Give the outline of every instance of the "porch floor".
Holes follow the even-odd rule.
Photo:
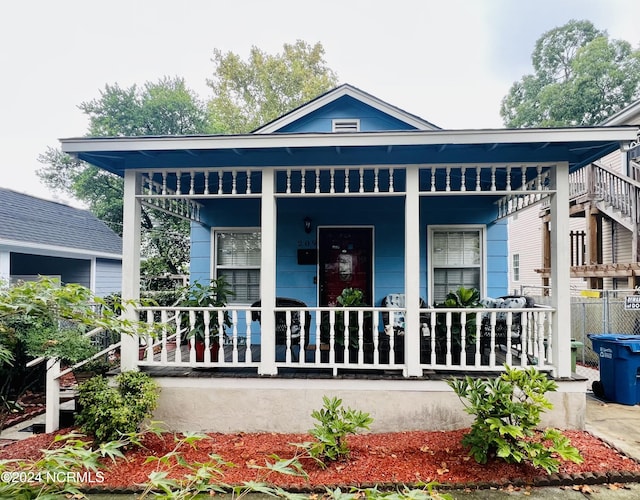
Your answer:
[[[229,366],[225,367],[197,367],[168,365],[140,366],[140,370],[154,377],[220,378],[265,378],[298,379],[377,380],[448,380],[455,377],[461,377],[469,374],[475,377],[483,377],[492,378],[499,374],[494,371],[479,371],[441,370],[423,369],[422,376],[407,378],[402,375],[402,365],[391,365],[387,368],[358,368],[340,367],[341,362],[336,364],[338,369],[337,375],[333,374],[334,365],[327,364],[326,368],[304,364],[300,368],[279,366],[277,375],[259,375],[256,367]],[[252,345],[251,349],[253,361],[260,361],[260,345]],[[506,361],[505,353],[502,349],[496,348],[496,361],[500,364]],[[306,363],[313,363],[315,352],[313,346],[307,348]],[[231,346],[224,346],[225,362],[232,363],[232,358]],[[181,355],[183,360],[189,360],[188,346],[182,346]],[[574,373],[571,380],[586,380],[583,376]],[[519,364],[520,360],[514,354],[512,361],[514,365]],[[284,361],[284,353],[277,357],[277,361]],[[159,354],[155,354],[154,361],[160,361]],[[238,358],[243,362],[244,354]],[[174,359],[171,355],[169,362]],[[111,372],[116,374],[119,370]]]

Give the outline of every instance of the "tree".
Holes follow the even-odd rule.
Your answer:
[[[597,30],[591,22],[571,20],[567,24],[544,33],[537,41],[532,57],[535,74],[524,75],[520,81],[514,83],[502,102],[500,112],[505,126],[513,128],[533,127],[580,126],[596,125],[640,97],[640,49],[635,51],[627,41],[609,40],[606,31]]]
[[[250,62],[244,64],[237,55],[214,50],[214,71],[212,80],[208,82],[215,94],[208,105],[202,102],[193,91],[187,88],[183,79],[165,77],[156,82],[122,89],[118,84],[106,85],[99,98],[81,103],[79,107],[89,118],[88,137],[117,136],[173,135],[246,132],[287,112],[333,87],[337,78],[323,60],[324,48],[318,43],[313,47],[299,40],[293,45],[285,44],[283,54],[272,56],[252,47]],[[87,204],[92,213],[105,222],[118,234],[122,234],[122,209],[123,187],[122,179],[71,157],[54,148],[50,148],[38,157],[43,166],[37,173],[44,183],[54,189],[66,192]],[[145,259],[143,272],[181,274],[188,259],[189,223],[160,212],[145,208],[142,217]]]
[[[156,82],[148,82],[141,88],[135,85],[125,89],[116,85],[106,85],[99,98],[79,104],[80,109],[90,117],[88,136],[120,136],[179,135],[205,133],[210,130],[205,104],[201,102],[194,92],[187,88],[183,79],[165,77]],[[45,166],[38,173],[43,182],[51,188],[67,192],[88,205],[91,212],[106,223],[116,232],[122,235],[122,220],[123,182],[121,178],[71,157],[54,148],[50,148],[38,158]],[[184,266],[188,261],[188,241],[189,227],[188,222],[176,219],[161,212],[144,207],[142,217],[146,256],[153,257],[154,273],[160,269],[173,274],[184,272]],[[157,238],[160,233],[171,235],[171,238]]]
[[[212,90],[214,96],[208,104],[213,123],[217,123],[226,133],[247,133],[275,119],[336,86],[338,77],[326,64],[323,58],[324,54],[324,47],[319,42],[312,46],[304,41],[299,40],[294,44],[284,44],[282,54],[270,55],[253,46],[248,60],[244,63],[238,55],[232,52],[225,53],[215,48],[212,61],[215,66],[213,77],[207,81]]]

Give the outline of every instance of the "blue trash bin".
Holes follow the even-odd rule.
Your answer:
[[[627,405],[637,405],[640,401],[640,335],[616,334],[588,334],[592,342],[593,348],[599,359],[600,380],[604,396],[608,400]],[[594,383],[594,392],[596,387]]]

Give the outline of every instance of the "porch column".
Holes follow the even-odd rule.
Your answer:
[[[10,278],[10,251],[0,251],[0,281],[4,281],[8,285]]]
[[[418,166],[411,165],[406,168],[405,226],[405,304],[406,310],[405,323],[405,361],[404,376],[409,377],[422,376],[422,371],[420,367],[420,325],[419,314],[420,292],[420,225],[419,170]]]
[[[552,363],[555,368],[553,375],[559,378],[571,377],[571,312],[570,289],[570,264],[569,231],[569,167],[567,162],[560,162],[551,171],[551,184],[557,191],[550,196],[551,234],[551,270],[552,304],[556,311],[552,327]]]
[[[277,375],[277,368],[275,364],[275,316],[274,311],[276,303],[276,221],[277,217],[276,200],[274,195],[275,187],[275,173],[273,168],[264,168],[262,173],[261,220],[261,260],[260,283],[261,313],[261,361],[257,372],[262,375]]]
[[[126,170],[124,177],[123,230],[122,293],[122,299],[124,303],[129,300],[138,300],[140,296],[140,259],[141,237],[141,203],[135,196],[141,193],[141,174]],[[138,356],[138,336],[123,335],[121,339],[121,371],[137,369]],[[137,313],[131,306],[126,305],[124,316],[131,321],[137,320]]]

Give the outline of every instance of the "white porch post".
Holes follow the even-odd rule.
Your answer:
[[[551,197],[550,203],[551,213],[551,276],[552,304],[556,311],[552,327],[552,362],[555,369],[553,376],[561,378],[571,377],[571,312],[570,289],[570,277],[569,218],[569,167],[567,162],[561,162],[551,169],[551,183],[556,191]]]
[[[10,278],[10,251],[0,251],[0,281],[5,281],[8,285]]]
[[[45,422],[45,432],[49,433],[59,429],[60,403],[60,380],[58,377],[61,371],[60,360],[49,358],[46,362],[46,386],[45,403],[46,407]]]
[[[275,319],[274,310],[276,303],[276,222],[277,216],[276,200],[274,195],[275,189],[275,173],[273,168],[265,168],[262,173],[261,220],[261,259],[260,282],[261,314],[261,360],[258,372],[262,375],[274,375],[278,372],[275,363]]]
[[[420,225],[419,208],[420,204],[419,193],[419,170],[417,166],[407,166],[406,172],[405,223],[405,305],[406,309],[405,340],[405,364],[404,375],[408,377],[422,376],[422,372],[420,368],[420,324],[419,315],[420,293]]]
[[[124,180],[123,227],[122,295],[123,302],[140,298],[140,257],[141,233],[141,203],[135,196],[141,193],[141,174],[131,171],[125,171]],[[137,368],[139,340],[137,336],[123,335],[121,341],[121,371],[133,370]],[[137,320],[137,312],[127,305],[125,315],[130,320]]]

